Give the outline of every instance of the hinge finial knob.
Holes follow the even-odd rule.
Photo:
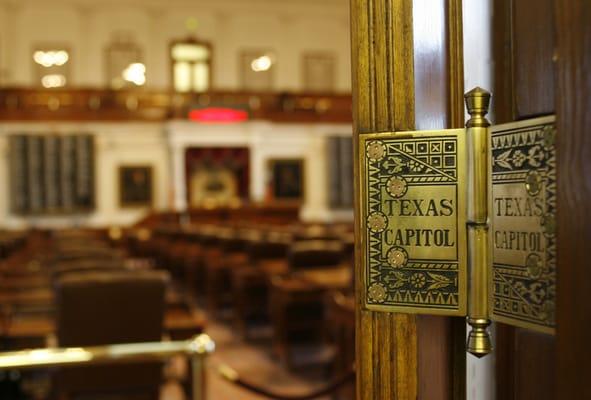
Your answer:
[[[464,95],[467,110],[471,117],[465,126],[470,127],[486,127],[490,126],[490,122],[485,117],[488,112],[491,98],[491,93],[479,87],[475,87]]]

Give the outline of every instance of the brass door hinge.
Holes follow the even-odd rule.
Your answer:
[[[367,309],[379,311],[465,316],[472,328],[466,349],[478,357],[493,350],[487,327],[494,320],[549,333],[554,333],[554,306],[556,276],[554,223],[556,186],[554,137],[555,133],[553,116],[491,127],[486,117],[491,95],[483,89],[475,88],[464,95],[470,116],[465,129],[372,133],[359,135],[359,184],[362,254],[365,282],[364,304]]]

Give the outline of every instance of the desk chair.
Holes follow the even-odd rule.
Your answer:
[[[337,241],[312,240],[295,242],[291,245],[288,254],[289,273],[275,277],[271,281],[271,287],[269,307],[273,326],[273,347],[275,352],[288,367],[293,367],[293,349],[294,345],[313,344],[319,344],[323,342],[326,332],[324,328],[325,312],[324,306],[326,293],[349,283],[349,279],[343,279],[345,268],[343,261],[343,244]]]
[[[246,249],[248,256],[248,262],[241,268],[236,268],[231,271],[231,282],[234,301],[234,320],[238,331],[244,337],[248,337],[248,329],[251,322],[268,322],[269,318],[268,309],[269,298],[268,294],[269,282],[270,277],[287,271],[287,254],[288,244],[278,240],[271,240],[267,238],[259,238],[248,243]]]
[[[165,288],[169,276],[161,271],[136,271],[125,273],[107,271],[109,272],[95,272],[71,273],[64,276],[56,282],[57,343],[61,347],[88,346],[138,342],[160,341],[163,334],[163,323],[165,303]],[[158,362],[61,368],[54,374],[53,389],[57,399],[94,399],[98,396],[102,399],[157,399],[161,382],[162,364]]]
[[[326,296],[327,320],[329,327],[329,332],[334,349],[334,358],[332,367],[332,376],[341,376],[349,371],[355,362],[355,301],[354,290],[348,291],[339,291],[331,293]],[[353,400],[355,397],[355,383],[353,382],[338,389],[333,395],[333,400]]]
[[[88,259],[76,261],[61,262],[53,266],[50,271],[51,278],[54,281],[67,274],[76,273],[83,273],[106,272],[111,271],[116,272],[125,271],[129,271],[126,266],[123,260],[112,259],[104,260],[96,259],[98,260]]]

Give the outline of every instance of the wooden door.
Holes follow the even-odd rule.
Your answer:
[[[494,74],[495,86],[493,92],[493,123],[497,124],[554,114],[556,110],[555,102],[556,82],[555,22],[554,17],[553,0],[505,0],[494,2],[493,18],[493,54],[495,69]],[[555,399],[555,362],[556,342],[554,336],[535,332],[498,323],[496,327],[496,396],[498,400],[525,399]]]
[[[557,116],[557,254],[557,328],[555,337],[498,323],[496,339],[496,391],[498,399],[591,399],[591,372],[590,353],[591,303],[588,298],[591,288],[588,248],[591,241],[591,127],[591,47],[591,2],[584,0],[494,0],[493,5],[494,78],[493,99],[494,124],[553,114]],[[362,133],[458,127],[463,125],[461,0],[351,0],[354,115],[355,136]],[[370,400],[392,399],[461,399],[465,397],[465,332],[463,319],[365,311],[361,300],[363,275],[359,248],[357,248],[357,398]],[[359,215],[357,211],[357,233],[359,237]]]
[[[557,227],[558,255],[557,328],[555,337],[497,323],[496,354],[496,391],[498,400],[525,399],[591,399],[591,392],[586,381],[590,376],[588,363],[583,363],[589,350],[581,332],[588,330],[591,317],[589,302],[584,298],[589,289],[588,257],[583,256],[585,242],[589,240],[591,230],[589,211],[589,150],[588,135],[583,124],[589,121],[588,111],[583,105],[590,93],[589,26],[591,7],[587,1],[565,0],[505,0],[494,2],[493,18],[494,96],[493,106],[494,123],[517,121],[539,116],[557,114],[557,132],[558,222]]]
[[[361,133],[459,127],[463,126],[462,20],[460,0],[351,0],[352,32],[352,53],[355,136]],[[463,399],[465,391],[465,323],[463,318],[458,318],[396,314],[363,310],[361,300],[363,272],[360,267],[360,249],[357,248],[357,363],[358,373],[357,398],[366,400],[397,399]],[[357,220],[357,233],[359,236],[359,220]]]
[[[556,340],[556,399],[591,399],[591,386],[589,381],[591,376],[591,348],[589,344],[591,328],[591,302],[588,297],[591,290],[589,247],[591,240],[591,136],[591,103],[591,2],[584,0],[555,0],[557,65],[556,82],[556,103],[557,129],[560,136],[557,145],[557,197],[558,217],[557,221],[558,249],[557,331]]]

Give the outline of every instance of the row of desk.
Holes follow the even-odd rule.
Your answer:
[[[32,260],[33,250],[25,245],[20,254],[14,254],[2,260],[0,282],[0,342],[1,350],[17,350],[34,347],[44,347],[49,344],[53,344],[52,339],[56,330],[54,314],[54,294],[50,277],[45,274],[40,273],[38,263]],[[173,340],[189,338],[204,331],[206,323],[205,315],[191,306],[185,297],[173,288],[169,288],[166,293],[166,309],[164,322],[165,334]]]

